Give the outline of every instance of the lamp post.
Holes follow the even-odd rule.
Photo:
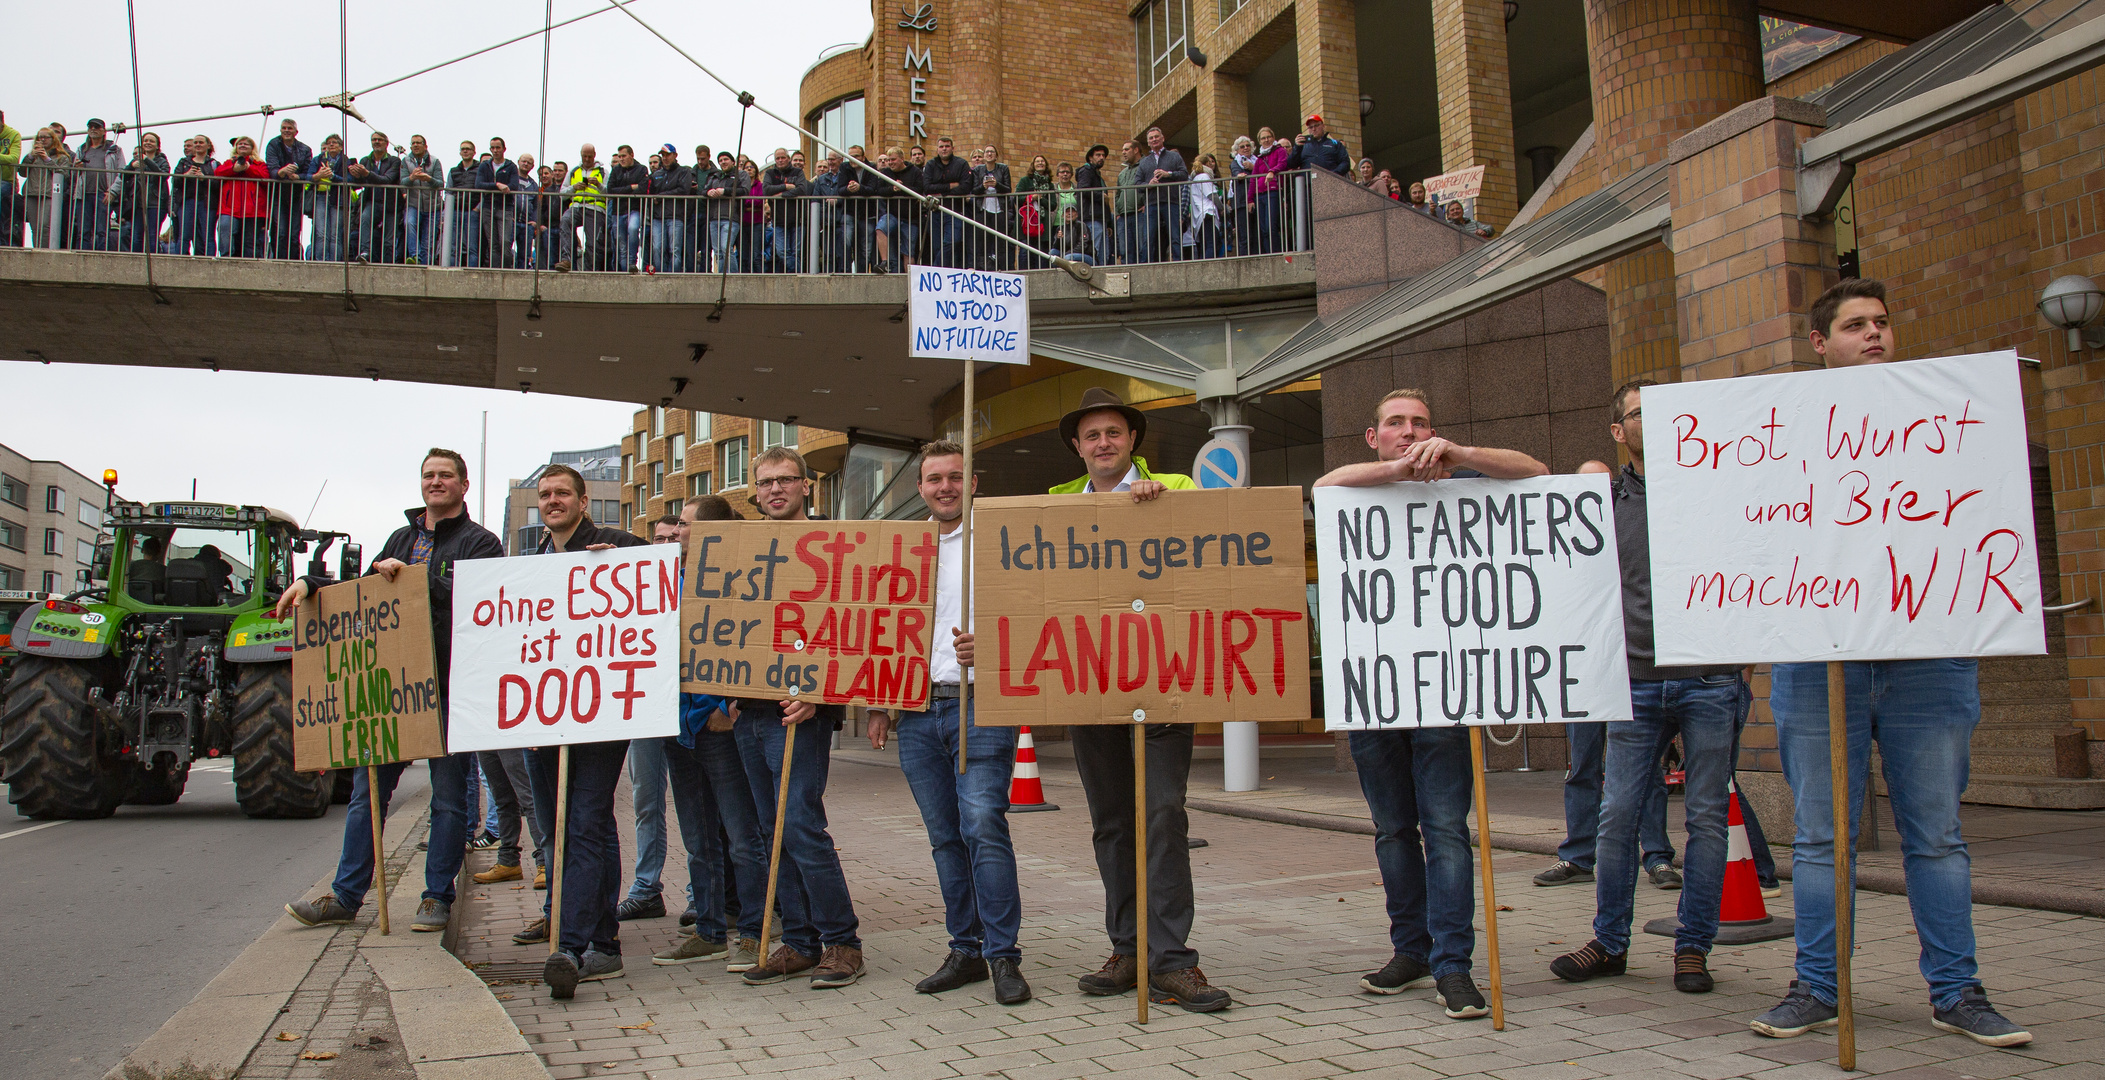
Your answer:
[[[2050,323],[2066,332],[2068,348],[2071,353],[2081,352],[2084,347],[2082,329],[2096,318],[2105,306],[2105,293],[2089,278],[2078,275],[2067,275],[2054,280],[2040,293],[2037,308]]]

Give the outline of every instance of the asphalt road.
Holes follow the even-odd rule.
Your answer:
[[[0,979],[0,1076],[97,1080],[189,1000],[334,865],[341,841],[343,807],[311,821],[256,821],[244,817],[236,804],[228,763],[205,761],[194,767],[184,797],[172,807],[123,807],[112,819],[37,823],[0,808],[0,954],[7,977]],[[406,772],[398,797],[426,786],[426,769]]]

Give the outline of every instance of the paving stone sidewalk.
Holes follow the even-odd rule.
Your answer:
[[[508,934],[538,914],[540,893],[513,884],[471,887],[459,908],[461,958],[480,969],[554,1077],[643,1076],[661,1080],[790,1073],[830,1077],[1039,1079],[1117,1074],[1124,1080],[1224,1077],[1279,1080],[1359,1074],[1415,1080],[1482,1075],[1504,1080],[1820,1079],[1838,1077],[1831,1034],[1778,1042],[1752,1034],[1745,1023],[1781,997],[1791,976],[1789,941],[1717,950],[1712,962],[1720,984],[1712,995],[1680,995],[1670,985],[1671,941],[1640,935],[1629,976],[1573,987],[1548,975],[1549,959],[1586,941],[1594,901],[1590,887],[1532,888],[1541,855],[1501,852],[1495,866],[1508,1026],[1446,1020],[1426,990],[1387,998],[1359,993],[1356,980],[1391,954],[1370,838],[1197,812],[1191,830],[1210,845],[1192,853],[1199,908],[1193,943],[1211,980],[1235,993],[1235,1008],[1205,1017],[1157,1006],[1147,1027],[1134,1024],[1134,997],[1087,998],[1073,984],[1107,952],[1086,811],[1070,773],[1048,768],[1048,795],[1063,811],[1011,816],[1023,879],[1025,972],[1038,998],[1014,1009],[994,1005],[986,983],[936,997],[914,994],[911,984],[940,962],[947,940],[928,847],[901,773],[846,750],[834,761],[827,806],[860,917],[868,968],[862,981],[843,990],[811,990],[800,981],[749,989],[714,963],[654,968],[648,955],[675,939],[675,917],[624,924],[625,975],[581,986],[571,1003],[552,1002],[536,977],[543,947],[513,947]],[[2105,1079],[2105,922],[2061,913],[1976,906],[1983,975],[1994,1001],[2038,1036],[2029,1048],[1997,1051],[1931,1029],[1904,897],[1862,893],[1857,969],[1860,1069],[1914,1080]],[[1637,897],[1637,922],[1672,913],[1675,895],[1644,887]],[[684,862],[675,828],[665,874],[669,902],[684,890]],[[1486,949],[1480,936],[1476,978],[1486,983]],[[619,808],[630,839],[626,789]]]

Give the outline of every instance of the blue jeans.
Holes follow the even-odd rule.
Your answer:
[[[642,216],[640,210],[629,210],[614,213],[613,218],[618,243],[617,256],[618,264],[610,268],[624,273],[637,266],[643,240]]]
[[[387,189],[370,188],[359,209],[359,234],[362,239],[364,253],[370,263],[394,263],[399,259],[397,229],[399,222],[394,211],[399,205],[399,199]]]
[[[770,250],[768,272],[797,273],[799,269],[799,257],[801,250],[802,229],[772,223],[768,227]]]
[[[805,956],[817,957],[826,945],[860,946],[858,925],[844,872],[828,828],[823,798],[830,765],[831,726],[836,709],[822,707],[817,717],[800,724],[791,765],[776,902],[782,914],[781,942]],[[778,784],[784,760],[785,728],[780,721],[780,707],[771,701],[746,701],[733,729],[765,841],[771,845]]]
[[[438,210],[422,211],[413,205],[405,207],[403,214],[403,252],[405,259],[414,259],[423,264],[435,266],[439,263],[436,238],[440,217]]]
[[[1468,729],[1459,726],[1397,731],[1352,731],[1348,738],[1359,779],[1376,827],[1376,855],[1386,895],[1393,951],[1429,964],[1436,976],[1469,971],[1473,952],[1475,900],[1471,876],[1473,861],[1467,819],[1474,798]]]
[[[688,853],[690,905],[697,913],[695,932],[707,940],[724,941],[730,929],[726,903],[726,891],[734,892],[738,910],[736,929],[739,937],[758,939],[761,928],[769,853],[734,733],[704,731],[697,735],[695,749],[682,748],[675,739],[666,741],[665,756],[670,770],[673,798]],[[725,889],[724,872],[729,871],[731,890]],[[728,866],[722,845],[728,839]]]
[[[632,739],[629,744],[628,763],[635,815],[636,856],[635,875],[627,894],[629,899],[647,900],[662,894],[662,870],[667,851],[665,800],[667,769],[666,744],[670,738]]]
[[[589,950],[617,956],[621,953],[615,909],[622,879],[619,834],[614,815],[615,794],[628,746],[626,739],[606,742],[576,744],[570,747],[569,793],[562,865],[563,909],[558,947],[577,958]],[[528,750],[528,764],[534,775],[535,810],[545,823],[552,852],[556,841],[554,823],[559,763],[557,747]]]
[[[1145,261],[1141,238],[1146,219],[1145,211],[1136,210],[1116,217],[1115,222],[1118,244],[1118,261],[1122,264],[1129,265]]]
[[[650,253],[650,262],[658,272],[686,272],[688,268],[687,245],[685,239],[685,222],[677,217],[662,219],[653,219],[648,222],[648,238]]]
[[[938,265],[948,267],[963,267],[962,243],[965,226],[962,222],[946,214],[935,214],[931,216],[932,231],[932,261]]]
[[[464,806],[470,828],[469,837],[475,836],[475,829],[483,819],[482,798],[483,786],[478,756],[469,762],[465,774],[465,787]]]
[[[1640,824],[1648,818],[1661,753],[1678,728],[1683,743],[1685,776],[1684,799],[1688,835],[1675,948],[1709,951],[1717,932],[1727,850],[1728,789],[1734,770],[1738,725],[1746,688],[1736,673],[1659,681],[1631,680],[1633,720],[1607,722],[1606,789],[1600,812],[1594,936],[1612,954],[1628,951],[1638,866]]]
[[[1868,774],[1870,746],[1877,739],[1901,845],[1908,900],[1921,947],[1919,965],[1937,1008],[1951,1008],[1965,988],[1979,986],[1971,910],[1970,858],[1959,818],[1960,795],[1969,781],[1971,735],[1981,716],[1977,662],[1969,658],[1846,663],[1849,843],[1854,848]],[[1817,1000],[1835,1002],[1834,844],[1825,663],[1793,663],[1773,666],[1770,697],[1784,773],[1795,797],[1794,896],[1798,980]]]
[[[313,226],[309,256],[312,261],[341,261],[344,256],[347,208],[342,202],[333,203],[317,200],[312,218]]]
[[[200,198],[181,203],[176,211],[175,226],[177,254],[210,257],[217,254],[215,231],[216,209]]]
[[[957,765],[959,702],[954,698],[932,698],[926,711],[902,713],[896,731],[900,764],[918,806],[932,848],[952,950],[989,959],[1019,959],[1021,909],[1016,860],[1006,817],[1018,729],[968,724],[966,774],[959,775]]]
[[[422,897],[452,903],[455,897],[454,883],[464,859],[469,817],[466,806],[466,776],[475,758],[471,753],[429,759],[432,794],[431,823],[425,861],[426,884]],[[345,816],[343,846],[333,891],[340,904],[353,913],[360,909],[373,878],[372,803],[364,767],[354,770],[353,794]],[[380,814],[385,817],[389,801],[409,761],[378,766]]]
[[[731,220],[708,220],[709,247],[714,261],[713,270],[720,273],[726,273],[736,269],[732,262],[734,244],[738,233],[738,222]]]
[[[449,265],[457,267],[474,267],[479,266],[481,217],[479,211],[456,206],[450,212],[448,247]]]
[[[1570,764],[1563,787],[1567,835],[1557,850],[1558,859],[1590,871],[1595,868],[1597,837],[1604,794],[1603,771],[1608,735],[1607,723],[1566,723]],[[1639,835],[1643,869],[1672,864],[1675,854],[1665,826],[1667,797],[1656,755],[1649,777]]]

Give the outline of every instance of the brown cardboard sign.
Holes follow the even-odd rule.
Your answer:
[[[975,721],[983,725],[1153,723],[1300,720],[1310,716],[1308,631],[1302,496],[1298,487],[1167,492],[1152,502],[1137,503],[1126,493],[988,498],[974,502]]]
[[[293,710],[295,767],[301,771],[368,766],[442,756],[446,751],[440,712],[426,565],[405,567],[392,583],[375,574],[321,589],[297,608],[293,620]]]
[[[807,698],[824,704],[854,704],[915,710],[928,703],[938,531],[934,522],[854,521],[697,521],[690,530],[682,607],[681,687],[684,692],[768,699]]]

